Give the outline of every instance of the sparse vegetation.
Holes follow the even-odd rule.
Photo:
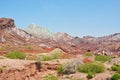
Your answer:
[[[26,54],[26,58],[24,59],[29,60],[37,60],[37,56],[33,54]]]
[[[119,73],[120,69],[120,65],[118,65],[114,64],[111,68],[113,71],[118,71]]]
[[[56,52],[53,52],[51,56],[53,60],[54,59],[60,59],[61,58],[63,54],[59,51],[54,51]]]
[[[93,53],[91,52],[87,52],[86,51],[85,56],[93,56]]]
[[[71,74],[75,73],[78,69],[78,68],[83,62],[78,59],[72,59],[74,60],[69,60],[71,61],[67,63],[62,65],[58,68],[58,74]]]
[[[13,51],[9,53],[5,56],[8,58],[13,59],[25,59],[26,55],[25,53],[17,51]]]
[[[113,58],[111,56],[101,55],[97,56],[95,58],[96,61],[107,62],[105,61],[109,61]]]
[[[43,61],[47,61],[52,60],[52,57],[51,56],[43,55],[39,55],[39,56],[42,62]]]
[[[99,73],[104,72],[105,68],[103,64],[99,62],[88,62],[90,63],[86,63],[80,66],[78,70],[81,72],[87,73],[91,72],[92,73]]]
[[[59,52],[56,51],[54,52],[50,55],[39,55],[40,59],[42,60],[40,61],[47,61],[55,59],[59,59],[62,58],[63,53],[62,55],[62,53],[58,51]]]
[[[62,65],[59,67],[58,68],[57,70],[58,74],[63,74],[64,70],[64,65]]]
[[[89,79],[92,79],[94,76],[95,75],[91,72],[90,71],[87,75],[88,80]]]
[[[28,45],[27,48],[28,49],[33,49],[33,46],[32,45]]]
[[[0,69],[0,73],[4,73],[3,72],[6,67],[7,66],[1,66]]]
[[[84,80],[80,78],[72,78],[74,79],[69,79],[72,80]]]
[[[111,77],[111,80],[120,80],[120,74],[117,73],[115,74]]]
[[[36,63],[35,62],[36,66],[36,68],[40,73],[41,67],[41,61],[39,57],[38,56]]]
[[[44,79],[45,80],[58,80],[58,77],[51,74],[49,74],[45,76]]]
[[[0,73],[3,73],[3,68],[0,68]]]
[[[60,66],[60,68],[59,66],[57,71],[58,73],[59,74],[72,74],[76,72],[76,71],[72,66],[68,66],[68,64],[64,64]]]
[[[2,47],[4,46],[0,47],[0,50],[3,51],[7,50],[7,47]]]

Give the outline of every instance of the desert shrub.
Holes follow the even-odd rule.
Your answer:
[[[120,74],[117,73],[115,74],[111,77],[111,80],[120,80]]]
[[[60,66],[60,68],[59,66],[57,70],[58,74],[72,74],[76,72],[76,71],[72,66],[68,66],[68,64],[64,64]]]
[[[69,79],[72,80],[84,80],[80,78],[72,78],[74,79]]]
[[[33,54],[26,54],[26,58],[24,59],[29,60],[37,60],[37,56]]]
[[[99,62],[88,62],[90,63],[86,63],[82,65],[78,68],[79,72],[89,73],[90,72],[95,73],[99,73],[104,72],[105,68],[103,64]]]
[[[64,65],[62,65],[58,67],[57,72],[59,74],[63,74],[64,70]]]
[[[51,56],[53,60],[54,59],[60,59],[61,58],[63,54],[59,51],[54,51],[56,52],[53,52]]]
[[[54,59],[50,56],[44,55],[39,55],[41,61],[48,61]]]
[[[120,74],[120,69],[116,72]]]
[[[110,68],[114,71],[120,71],[120,65],[115,65],[115,64]]]
[[[71,60],[65,64],[61,65],[58,69],[58,74],[71,74],[75,73],[78,69],[78,67],[82,64],[84,63],[80,60],[78,59],[74,59],[72,60]]]
[[[0,68],[0,73],[3,73],[3,68]]]
[[[39,57],[38,56],[36,63],[35,62],[36,68],[40,73],[41,67],[41,61]]]
[[[33,49],[33,46],[31,45],[29,45],[25,48],[29,49]]]
[[[90,71],[87,75],[88,80],[89,79],[92,79],[94,76],[95,75],[91,72]]]
[[[109,61],[113,58],[111,56],[101,55],[97,56],[95,58],[96,61],[106,62],[104,61]]]
[[[1,66],[0,69],[0,73],[3,73],[4,69],[5,71],[6,66]]]
[[[56,51],[54,52],[50,55],[39,55],[40,59],[43,61],[47,61],[55,59],[59,59],[62,58],[63,53],[62,55],[62,53],[58,51],[59,52]]]
[[[45,80],[58,80],[58,77],[51,74],[49,74],[45,76],[44,79]]]
[[[8,58],[13,59],[25,59],[26,55],[25,53],[17,51],[13,51],[9,53],[5,56]]]
[[[91,52],[87,52],[86,51],[85,56],[92,56],[94,54]]]

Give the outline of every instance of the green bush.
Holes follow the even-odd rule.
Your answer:
[[[12,59],[25,59],[26,56],[27,55],[22,52],[16,51],[12,51],[12,52],[7,54],[6,57]]]
[[[110,68],[114,71],[120,71],[120,65],[114,65]]]
[[[92,56],[94,54],[92,52],[89,52],[85,53],[85,56]]]
[[[120,80],[120,74],[117,73],[113,75],[111,79],[112,80]]]
[[[88,80],[89,79],[92,79],[94,76],[95,75],[91,72],[90,71],[87,75]]]
[[[81,64],[83,64],[83,62],[81,60],[77,59],[73,59],[71,60],[65,64],[61,65],[58,69],[58,74],[72,74],[76,72]]]
[[[111,56],[99,55],[100,56],[96,56],[95,59],[97,61],[106,62],[104,61],[109,61],[113,58]]]
[[[48,61],[54,59],[50,56],[44,55],[39,55],[41,61]]]
[[[44,79],[45,80],[58,80],[58,77],[51,74],[49,74],[45,76]]]
[[[120,74],[120,65],[118,65],[114,64],[111,68],[114,72],[115,71]]]
[[[64,68],[64,66],[62,64],[60,67],[59,66],[57,70],[58,74],[63,74]]]
[[[52,53],[51,57],[54,59],[60,59],[61,58],[63,54],[61,52],[57,51],[56,51]]]
[[[63,54],[62,53],[58,51],[59,52],[56,51],[54,52],[50,55],[39,55],[39,56],[42,62],[43,61],[47,61],[55,59],[60,59],[61,58]]]
[[[105,68],[103,64],[99,62],[88,62],[90,63],[86,63],[82,65],[78,68],[79,72],[89,73],[90,72],[95,73],[99,73],[104,72]]]
[[[116,72],[120,74],[120,70],[118,71]]]

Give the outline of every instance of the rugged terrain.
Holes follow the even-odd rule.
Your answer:
[[[24,50],[24,46],[28,46],[30,45],[35,46],[35,50],[36,48],[41,49],[45,49],[42,51],[50,50],[55,48],[59,48],[66,52],[67,53],[78,54],[82,54],[89,50],[97,54],[103,51],[107,53],[115,54],[119,54],[120,52],[120,33],[116,33],[108,36],[101,37],[97,37],[85,36],[82,38],[77,37],[73,37],[66,33],[62,33],[58,32],[59,33],[54,34],[47,29],[42,27],[40,27],[34,24],[32,24],[25,30],[20,29],[17,27],[16,26],[13,19],[3,18],[1,18],[0,21],[0,42],[1,46],[9,48],[16,47],[18,47],[18,49],[23,47]]]
[[[90,80],[109,80],[111,77],[115,72],[111,71],[110,67],[114,64],[119,64],[120,62],[120,57],[119,59],[120,53],[120,33],[116,33],[111,35],[100,37],[85,36],[82,38],[78,37],[74,37],[66,33],[63,33],[59,32],[55,34],[54,34],[47,29],[36,25],[37,24],[32,24],[25,30],[18,28],[15,24],[14,20],[10,18],[0,18],[0,80],[52,80],[50,79],[44,79],[45,76],[49,74],[53,74],[53,75],[58,77],[59,80],[88,80],[86,76],[88,74],[77,71],[75,73],[67,75],[62,74],[58,74],[57,69],[63,64],[70,63],[70,66],[73,64],[69,62],[74,62],[75,60],[75,65],[80,64],[76,66],[90,62],[95,61],[95,57],[99,55],[104,55],[113,57],[112,58],[112,59],[103,63],[105,66],[106,70],[102,73],[98,73]],[[6,55],[8,54],[15,51],[21,52],[25,53],[25,58],[22,58],[22,60],[18,59],[11,59]],[[86,53],[91,53],[87,55],[93,55],[91,56],[87,56]],[[38,61],[40,65],[36,65]],[[68,69],[71,68],[69,66]],[[17,56],[18,57],[22,55]]]

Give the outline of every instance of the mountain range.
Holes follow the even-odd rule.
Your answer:
[[[90,51],[94,53],[95,54],[101,53],[103,51],[110,54],[120,54],[120,33],[110,34],[112,35],[100,37],[85,36],[81,38],[79,37],[74,37],[66,33],[63,33],[59,32],[54,34],[47,29],[48,28],[37,26],[39,25],[33,24],[29,25],[27,29],[23,30],[17,27],[16,26],[13,19],[9,18],[0,18],[0,47],[6,47],[10,49],[8,50],[14,50],[11,48],[14,48],[22,50],[26,47],[24,46],[30,46],[28,45],[34,46],[33,49],[33,50],[37,49],[35,50],[39,49],[40,52],[45,51],[53,49],[58,48],[62,49],[65,53],[74,54],[83,54],[88,51]]]

